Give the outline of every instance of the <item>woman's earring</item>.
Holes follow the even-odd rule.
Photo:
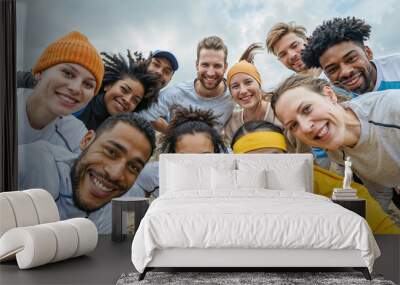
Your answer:
[[[42,72],[38,72],[40,73],[36,73],[34,76],[35,80],[37,81],[41,80],[41,76]]]

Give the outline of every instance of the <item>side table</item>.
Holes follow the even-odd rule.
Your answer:
[[[365,218],[366,216],[366,200],[364,199],[357,198],[355,199],[350,200],[340,199],[332,199],[333,202],[340,205],[345,208],[354,212],[358,214],[362,217]]]
[[[149,206],[150,198],[132,197],[120,197],[112,199],[112,234],[111,236],[113,241],[124,241],[127,235],[134,235],[137,229]]]

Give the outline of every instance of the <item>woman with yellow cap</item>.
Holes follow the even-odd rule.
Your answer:
[[[25,144],[40,140],[46,140],[53,144],[65,146],[72,152],[79,152],[79,142],[87,130],[83,123],[74,117],[69,115],[85,106],[99,91],[104,73],[104,67],[101,57],[95,48],[82,33],[74,31],[51,43],[43,52],[37,61],[32,71],[38,81],[34,89],[25,89],[19,88],[17,92],[18,110],[18,138],[19,144]]]
[[[247,122],[258,120],[262,120],[281,126],[281,124],[279,120],[275,118],[268,95],[270,95],[263,91],[261,87],[262,84],[261,77],[257,69],[252,62],[254,58],[254,53],[261,48],[261,44],[251,44],[246,50],[241,57],[239,62],[232,66],[227,75],[227,83],[231,94],[236,103],[240,106],[240,110],[234,111],[231,117],[227,123],[224,130],[224,140],[226,145],[231,145],[232,136],[240,126]],[[300,143],[292,136],[288,133],[287,137],[287,141],[290,152],[302,153],[311,152],[311,147]]]
[[[254,52],[262,48],[260,44],[251,44],[246,50],[241,57],[239,62],[232,66],[227,74],[227,84],[231,94],[236,103],[240,106],[240,110],[234,111],[230,119],[227,123],[224,130],[225,136],[224,140],[228,144],[230,144],[233,134],[243,123],[256,120],[265,120],[280,125],[279,121],[275,120],[269,101],[265,99],[266,94],[261,87],[261,77],[257,69],[253,63]]]
[[[233,136],[231,146],[235,154],[250,153],[287,153],[287,148],[286,139],[281,128],[268,122],[262,121],[254,121],[243,124]],[[366,200],[366,219],[374,234],[400,234],[400,228],[393,221],[383,210],[377,201],[372,198],[368,191],[363,185],[354,182],[350,185],[357,190],[357,195]],[[331,198],[333,189],[342,187],[343,177],[322,168],[314,164],[313,178],[314,176],[314,193]]]

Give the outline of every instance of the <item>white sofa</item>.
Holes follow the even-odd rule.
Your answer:
[[[60,221],[59,212],[52,196],[46,191],[42,189],[28,189],[30,190],[5,192],[0,193],[0,209],[1,213],[0,234],[0,262],[12,260],[16,259],[20,269],[27,269],[62,260],[82,255],[94,250],[97,244],[98,236],[96,227],[89,219],[81,218],[77,218]]]

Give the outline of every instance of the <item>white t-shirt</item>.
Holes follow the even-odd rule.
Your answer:
[[[151,193],[157,198],[159,194],[159,161],[154,161],[146,164],[142,171],[140,173],[137,179],[134,184],[128,192],[128,196],[139,196],[143,197],[144,192]]]
[[[377,71],[377,78],[375,86],[373,91],[380,91],[390,89],[400,89],[400,54],[394,54],[388,56],[379,58],[372,60],[372,61],[376,67]]]
[[[78,154],[68,151],[65,147],[58,145],[54,145],[46,141],[41,140],[30,144],[19,145],[18,150],[19,167],[18,168],[18,184],[19,190],[34,188],[42,188],[49,192],[53,197],[57,205],[61,220],[69,219],[79,217],[85,217],[94,222],[98,230],[99,234],[107,234],[111,233],[111,205],[107,206],[109,203],[103,207],[93,212],[89,213],[80,209],[76,206],[73,198],[71,172],[74,162],[78,159]]]
[[[227,87],[223,93],[217,97],[209,98],[202,97],[197,94],[194,85],[194,81],[186,81],[167,88],[161,91],[157,103],[153,104],[147,109],[139,112],[138,114],[150,122],[155,121],[159,118],[162,117],[169,121],[171,108],[175,105],[180,105],[187,108],[191,107],[206,110],[212,110],[217,119],[216,119],[219,124],[216,128],[221,134],[223,129],[223,128],[229,119],[233,111],[235,104]]]
[[[31,143],[40,140],[44,140],[50,142],[51,144],[64,146],[70,151],[76,153],[80,153],[80,149],[79,145],[82,138],[87,133],[87,129],[83,123],[78,119],[71,115],[60,117],[56,119],[40,130],[34,129],[31,126],[27,115],[26,106],[27,100],[34,90],[30,89],[17,88],[18,134],[18,145]]]
[[[356,145],[352,147],[342,147],[335,151],[328,151],[328,155],[339,164],[343,164],[345,157],[350,156],[352,161],[352,168],[357,176],[361,179],[372,195],[383,205],[390,201],[392,193],[390,188],[400,185],[400,98],[400,90],[386,90],[384,91],[367,93],[352,100],[343,103],[345,108],[349,108],[355,113],[361,124],[360,138]]]

